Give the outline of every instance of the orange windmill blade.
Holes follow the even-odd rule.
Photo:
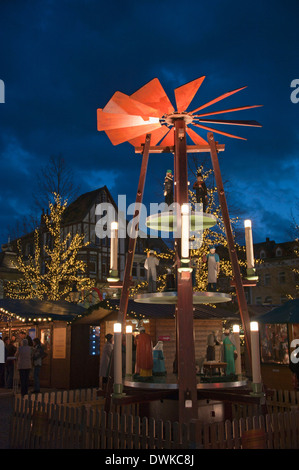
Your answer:
[[[190,127],[190,125],[202,130],[211,131],[224,136],[236,139],[246,140],[245,138],[204,125],[204,124],[249,127],[262,127],[257,121],[244,120],[214,119],[209,117],[219,114],[229,113],[251,109],[262,105],[253,105],[202,113],[199,112],[245,89],[245,86],[223,94],[203,104],[192,111],[186,111],[204,81],[205,75],[174,89],[177,111],[173,106],[159,80],[155,78],[143,86],[130,96],[118,91],[112,97],[103,109],[98,109],[98,131],[105,131],[114,146],[127,141],[135,147],[140,147],[145,141],[146,134],[152,133],[151,145],[162,149],[174,145],[174,133],[175,121],[179,119],[184,120],[187,133],[194,144],[208,148],[208,143]]]
[[[179,87],[174,90],[177,107],[177,112],[182,112],[186,111],[191,102],[205,78],[205,76],[203,76],[186,84]]]

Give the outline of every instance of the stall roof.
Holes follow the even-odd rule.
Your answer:
[[[286,302],[280,306],[276,307],[272,309],[267,313],[258,317],[257,320],[262,323],[269,324],[293,323],[299,323],[299,299],[295,299]]]
[[[45,319],[71,322],[73,320],[79,315],[83,315],[85,313],[86,309],[80,305],[71,303],[63,300],[55,301],[28,300],[12,299],[0,299],[0,314],[10,316],[26,321],[31,321],[28,319],[36,320],[39,318]]]

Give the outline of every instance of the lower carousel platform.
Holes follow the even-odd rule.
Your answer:
[[[157,391],[178,390],[179,387],[178,382],[178,378],[176,374],[168,374],[164,376],[155,376],[144,378],[139,377],[135,379],[133,377],[126,377],[124,380],[124,386],[130,389],[151,391],[149,390]],[[210,376],[196,375],[197,383],[197,390],[213,389],[217,390],[244,387],[247,385],[248,381],[246,377],[239,377],[235,376],[231,377],[221,376]]]
[[[156,304],[177,304],[178,297],[176,291],[164,291],[166,292],[161,292],[138,294],[134,296],[134,301],[139,303]],[[225,293],[217,292],[193,292],[193,304],[211,304],[231,301],[232,299],[231,295]]]

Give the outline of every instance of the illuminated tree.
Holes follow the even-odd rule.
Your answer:
[[[26,260],[22,253],[20,239],[18,242],[18,254],[16,268],[24,275],[20,280],[9,282],[6,287],[6,296],[13,298],[34,298],[48,300],[56,300],[68,298],[74,284],[78,291],[89,291],[95,282],[85,276],[86,270],[86,263],[78,258],[78,254],[80,250],[86,247],[89,243],[84,243],[84,235],[77,234],[72,238],[69,232],[64,239],[62,233],[62,224],[63,214],[67,206],[67,202],[62,202],[61,198],[58,194],[54,194],[54,203],[49,203],[50,214],[44,216],[45,228],[45,233],[49,233],[48,242],[43,245],[43,253],[41,253],[39,236],[39,231],[35,230],[35,252],[34,257],[30,256]]]

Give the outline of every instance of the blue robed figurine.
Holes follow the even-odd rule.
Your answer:
[[[219,256],[216,252],[216,250],[215,246],[211,246],[210,248],[210,252],[206,255],[203,256],[203,261],[208,263],[208,291],[214,292],[216,291],[217,281],[218,276],[220,269],[220,260]]]

